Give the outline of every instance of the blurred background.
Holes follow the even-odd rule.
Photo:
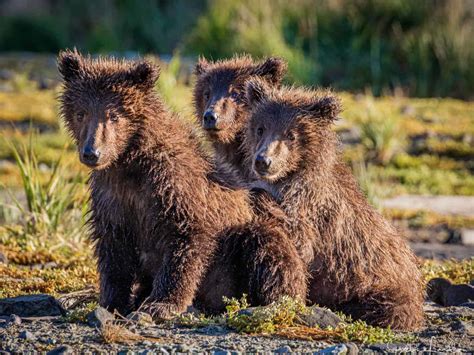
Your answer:
[[[95,282],[95,269],[91,263],[85,221],[87,208],[86,169],[79,164],[75,150],[58,117],[56,98],[61,89],[55,59],[59,50],[76,47],[84,53],[113,55],[129,58],[145,57],[161,64],[163,68],[157,89],[171,108],[179,112],[184,119],[194,120],[191,93],[193,83],[192,68],[199,54],[211,59],[227,58],[237,53],[248,53],[255,57],[280,56],[288,61],[290,69],[285,82],[311,86],[331,86],[341,95],[345,110],[335,128],[340,135],[344,159],[352,168],[369,200],[402,230],[419,256],[423,257],[425,277],[444,276],[456,282],[467,282],[474,277],[474,14],[473,0],[240,0],[185,1],[181,0],[97,0],[93,1],[25,0],[0,0],[0,270],[9,274],[8,280],[0,277],[0,297],[31,292],[59,293],[80,289]],[[441,263],[430,260],[452,259]]]

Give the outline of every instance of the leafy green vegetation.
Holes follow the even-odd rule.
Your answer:
[[[457,284],[463,283],[467,283],[471,282],[474,278],[474,256],[472,258],[460,261],[454,260],[449,260],[441,262],[429,260],[425,261],[422,267],[422,270],[425,280],[428,281],[433,278],[440,277],[446,278]]]
[[[292,338],[310,340],[323,339],[327,340],[348,342],[349,341],[367,344],[380,343],[407,342],[413,340],[412,338],[402,334],[396,334],[392,330],[371,326],[362,321],[353,321],[350,318],[340,314],[343,321],[335,328],[321,329],[317,327],[309,327],[301,324],[298,319],[301,315],[311,313],[311,309],[299,301],[288,297],[283,297],[278,301],[264,307],[249,308],[245,295],[240,300],[234,299],[226,299],[227,305],[227,312],[225,316],[226,324],[230,327],[242,333],[255,334],[273,334],[285,337]]]
[[[47,0],[36,6],[28,7],[18,6],[17,12],[7,8],[0,24],[0,48],[4,51],[30,51],[54,53],[63,48],[76,46],[86,52],[105,53],[110,51],[170,54],[177,50],[194,57],[201,54],[216,59],[243,52],[258,56],[278,55],[288,59],[290,80],[311,85],[332,85],[338,89],[362,92],[368,88],[376,96],[395,91],[418,96],[436,96],[472,98],[474,91],[474,12],[469,1],[455,0],[429,1],[395,0],[299,0],[290,2],[281,0],[214,0],[189,2],[184,0],[140,1],[99,0],[87,3],[77,0],[62,2]]]

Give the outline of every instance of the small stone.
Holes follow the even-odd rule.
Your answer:
[[[348,353],[348,349],[345,344],[339,344],[332,346],[321,350],[321,351],[316,352],[315,354],[346,354]]]
[[[467,322],[461,320],[457,320],[451,324],[451,329],[453,330],[469,336],[474,336],[474,325],[471,324]]]
[[[190,347],[184,344],[178,344],[176,348],[177,352],[186,353],[190,351]]]
[[[8,259],[5,254],[4,255],[1,251],[0,254],[0,264],[8,264]]]
[[[403,115],[413,116],[416,112],[415,108],[413,106],[409,105],[404,105],[400,110]]]
[[[65,311],[54,297],[44,294],[40,294],[36,295],[28,295],[9,298],[0,299],[0,315],[4,315],[8,316],[12,314],[15,314],[21,317],[31,317],[54,316],[64,315]]]
[[[169,355],[169,351],[166,349],[162,347],[159,349],[159,353],[167,355],[168,353]]]
[[[467,284],[453,285],[449,280],[442,278],[434,278],[429,281],[427,287],[427,292],[429,299],[443,306],[458,306],[465,303],[469,302],[474,301],[474,286]]]
[[[211,353],[211,354],[216,355],[230,355],[232,354],[228,351],[224,350],[220,350],[216,351],[214,349]]]
[[[21,325],[22,323],[22,318],[15,314],[11,314],[8,320],[8,324],[11,325]]]
[[[287,345],[283,346],[275,350],[274,349],[274,353],[285,354],[291,353],[292,351],[291,347]]]
[[[71,346],[67,345],[62,345],[48,352],[47,355],[57,355],[68,354],[72,354],[74,353],[74,349]]]
[[[115,319],[113,315],[108,311],[104,308],[99,306],[94,310],[87,315],[87,322],[90,326],[99,328],[109,321],[113,321]]]
[[[338,324],[342,323],[342,319],[330,310],[321,307],[314,306],[310,308],[310,313],[306,314],[299,314],[298,317],[297,322],[304,325],[311,327],[319,327],[323,329],[330,327],[335,328]]]
[[[470,229],[464,228],[460,230],[460,236],[461,244],[464,245],[474,245],[474,229]]]
[[[347,343],[345,344],[348,349],[348,351],[347,355],[355,355],[359,354],[359,350],[358,346],[354,343]]]
[[[136,312],[132,312],[127,316],[127,320],[128,319],[135,322],[139,325],[144,326],[150,326],[154,325],[153,319],[152,318],[150,314],[144,312],[140,312],[134,311]]]
[[[34,340],[37,338],[34,335],[34,334],[27,330],[26,330],[19,332],[19,336],[21,339],[30,340]]]
[[[15,74],[12,70],[6,69],[1,69],[0,72],[0,80],[12,80],[14,78]]]
[[[395,354],[404,353],[408,352],[412,350],[409,345],[405,344],[400,344],[394,343],[392,344],[374,344],[370,346],[369,345],[369,349],[373,350],[377,353],[390,354]]]

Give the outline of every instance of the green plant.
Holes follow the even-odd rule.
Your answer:
[[[375,177],[373,173],[371,165],[366,163],[362,160],[354,161],[352,163],[353,171],[358,181],[360,187],[370,204],[378,209],[381,207],[379,198],[378,187],[377,183],[375,181]]]
[[[22,218],[21,222],[24,226],[23,232],[30,241],[32,246],[49,245],[54,241],[59,245],[80,243],[83,236],[82,227],[84,223],[87,209],[87,202],[84,191],[80,189],[84,186],[82,177],[78,176],[72,179],[66,179],[67,166],[62,164],[62,152],[51,167],[39,163],[33,148],[33,141],[36,137],[35,133],[30,133],[29,142],[18,147],[13,144],[10,145],[13,157],[20,174],[25,201],[24,203],[18,198],[13,191],[6,189],[13,203],[12,208],[16,208]]]
[[[89,302],[68,312],[63,318],[64,321],[70,323],[77,323],[81,322],[83,323],[87,321],[87,315],[97,307],[97,303],[98,302],[94,301],[93,302]]]
[[[240,332],[249,333],[266,333],[270,334],[274,333],[282,326],[292,326],[298,314],[304,312],[306,308],[303,303],[286,296],[268,306],[256,308],[250,312],[242,311],[249,307],[245,294],[240,300],[234,298],[230,299],[225,298],[227,313],[227,325],[232,328]]]
[[[383,164],[387,164],[392,158],[397,151],[402,149],[405,141],[405,137],[400,128],[400,121],[398,117],[394,115],[386,115],[376,107],[372,98],[368,97],[366,101],[366,110],[365,115],[361,120],[360,124],[362,144],[365,146],[369,153],[369,156],[378,163]]]

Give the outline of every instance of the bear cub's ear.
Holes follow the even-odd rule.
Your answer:
[[[197,63],[196,64],[194,71],[195,76],[199,76],[203,74],[209,69],[210,65],[210,64],[204,57],[200,57]]]
[[[332,122],[338,119],[338,114],[342,111],[341,100],[336,96],[329,93],[321,97],[315,97],[315,100],[302,108],[302,111],[309,114],[313,117],[323,121]]]
[[[82,69],[83,58],[81,54],[75,49],[72,51],[70,50],[60,51],[57,61],[58,65],[58,69],[64,81],[69,82],[80,76]]]
[[[156,82],[159,77],[160,72],[160,68],[156,65],[148,61],[143,60],[137,63],[133,66],[127,74],[128,80],[132,81],[132,84],[146,89],[150,89],[154,87]]]
[[[248,80],[245,85],[245,93],[246,101],[248,105],[253,106],[258,104],[262,102],[268,97],[272,90],[268,83],[264,80],[260,78],[256,77]]]
[[[259,64],[254,68],[253,73],[258,76],[262,77],[266,79],[271,83],[275,85],[276,84],[280,84],[283,78],[287,71],[287,63],[283,59],[275,57],[271,57],[266,59],[263,63]]]

